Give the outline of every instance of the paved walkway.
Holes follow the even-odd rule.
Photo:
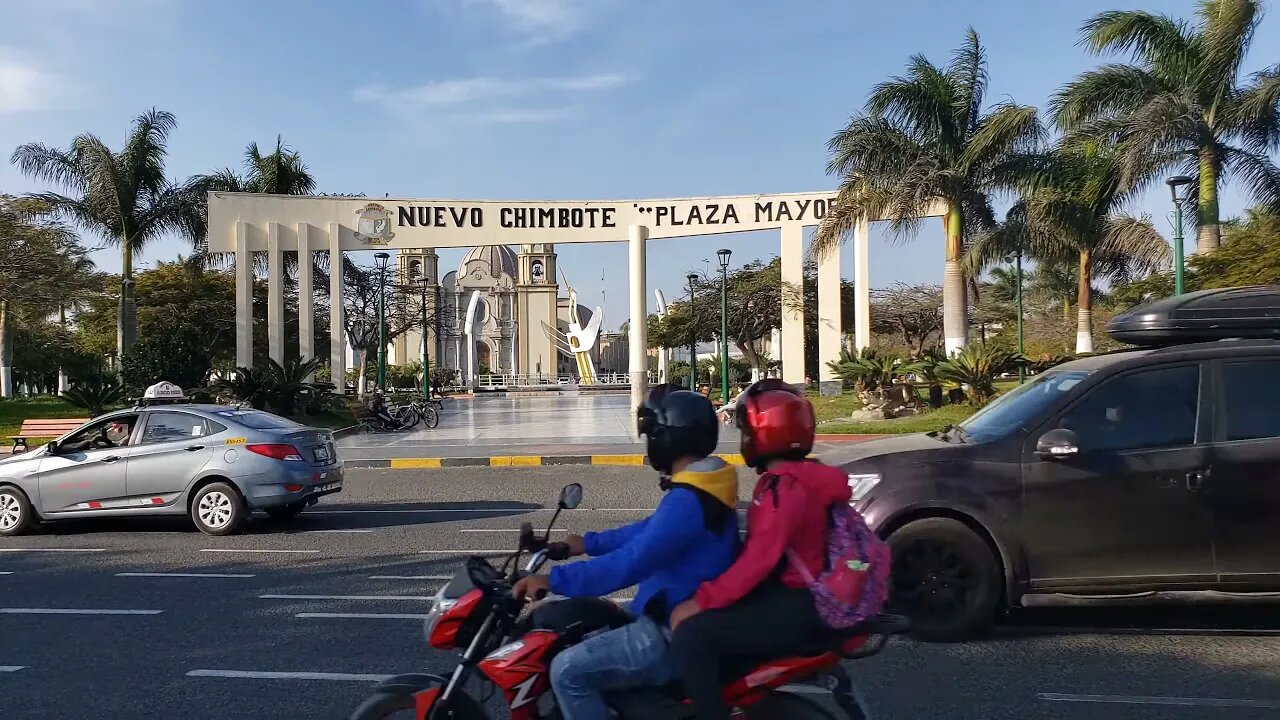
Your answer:
[[[633,438],[635,420],[626,395],[549,395],[545,397],[482,397],[446,400],[440,423],[436,429],[419,428],[407,433],[362,433],[342,438],[339,443],[344,458],[353,460],[422,457],[447,458],[517,455],[560,456],[593,456],[643,453],[645,444]],[[737,451],[738,436],[736,428],[721,426],[721,452],[732,453]]]

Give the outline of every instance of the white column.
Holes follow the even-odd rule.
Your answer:
[[[343,257],[340,241],[340,225],[336,223],[328,223],[328,233],[330,260],[330,365],[332,381],[339,395],[345,392],[346,353],[346,338],[343,299]]]
[[[299,223],[297,227],[298,247],[298,304],[299,350],[300,358],[307,360],[315,358],[314,320],[313,256],[310,247],[311,226],[306,223]]]
[[[248,247],[248,225],[238,221],[235,226],[235,245],[236,317],[236,367],[252,368],[253,363],[253,279],[252,256]]]
[[[817,277],[818,309],[818,347],[819,379],[823,393],[839,394],[840,380],[827,364],[838,360],[841,348],[841,330],[842,324],[841,301],[841,247],[837,244],[827,255],[819,260]]]
[[[647,226],[631,225],[629,229],[629,296],[630,300],[629,345],[629,368],[632,412],[643,403],[647,393],[647,305],[646,301],[647,283],[647,265],[646,248],[649,232]]]
[[[858,221],[855,227],[853,245],[854,249],[855,331],[855,346],[859,351],[869,346],[871,342],[870,319],[869,254],[869,224],[865,221]]]
[[[284,266],[283,251],[280,240],[280,223],[270,222],[268,226],[268,301],[267,305],[268,349],[269,357],[277,363],[284,364]]]
[[[781,227],[781,278],[784,290],[782,314],[781,354],[783,381],[793,384],[802,384],[805,378],[804,359],[805,351],[803,307],[791,303],[791,289],[800,290],[803,286],[803,227],[798,224],[786,224]]]

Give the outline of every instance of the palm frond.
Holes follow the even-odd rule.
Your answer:
[[[1280,212],[1280,170],[1266,153],[1255,153],[1221,144],[1218,149],[1218,156],[1222,159],[1223,169],[1227,173],[1243,182],[1252,201],[1272,212]]]
[[[1050,100],[1050,111],[1057,126],[1067,133],[1080,130],[1082,125],[1091,119],[1112,117],[1132,112],[1155,96],[1173,90],[1147,70],[1129,65],[1109,64],[1082,73],[1055,94]]]
[[[1081,43],[1093,54],[1112,52],[1125,54],[1151,67],[1188,67],[1198,53],[1197,40],[1185,22],[1166,16],[1140,11],[1109,11],[1098,14],[1084,23],[1081,30]]]
[[[1171,267],[1172,253],[1168,242],[1151,223],[1150,217],[1116,214],[1107,218],[1101,238],[1092,252],[1095,277],[1106,276],[1117,282],[1126,282]]]
[[[10,160],[23,175],[73,191],[84,191],[86,179],[81,172],[74,154],[38,143],[29,143],[18,146],[12,154]]]
[[[1211,116],[1231,95],[1262,14],[1260,0],[1202,0],[1197,11],[1203,28],[1200,37],[1202,44],[1200,75],[1197,86],[1205,96],[1206,104],[1212,104]]]
[[[986,90],[989,79],[986,55],[976,31],[971,27],[967,30],[965,44],[955,51],[947,71],[953,85],[961,90],[955,111],[958,123],[966,135],[972,135],[976,129],[982,110]]]
[[[1221,119],[1240,134],[1250,148],[1264,151],[1280,148],[1280,65],[1274,65],[1252,75],[1247,85],[1241,90],[1231,108],[1230,114]]]
[[[933,65],[925,57],[917,55],[910,59],[907,76],[892,78],[875,86],[865,108],[870,115],[883,118],[909,136],[917,140],[928,138],[939,144],[941,149],[957,150],[963,141],[963,128],[958,127],[954,113],[955,89],[944,71]]]
[[[998,105],[982,118],[965,146],[960,165],[967,170],[984,170],[1015,154],[1030,154],[1039,150],[1047,137],[1047,133],[1039,121],[1036,108],[1006,102]]]

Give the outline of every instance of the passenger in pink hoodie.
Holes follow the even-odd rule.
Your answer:
[[[744,460],[759,473],[747,517],[748,535],[737,561],[717,579],[702,583],[693,598],[677,606],[670,619],[674,632],[672,651],[698,720],[727,720],[731,714],[722,697],[722,664],[748,664],[799,652],[819,640],[825,632],[804,579],[786,562],[786,550],[793,549],[815,578],[826,570],[829,508],[836,503],[848,503],[852,495],[843,470],[805,459],[812,450],[816,433],[813,407],[801,393],[778,380],[762,380],[741,393],[735,413]]]

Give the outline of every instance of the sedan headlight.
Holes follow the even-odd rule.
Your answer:
[[[882,479],[880,474],[876,473],[852,473],[847,476],[848,483],[852,493],[850,502],[855,503],[861,501]]]

